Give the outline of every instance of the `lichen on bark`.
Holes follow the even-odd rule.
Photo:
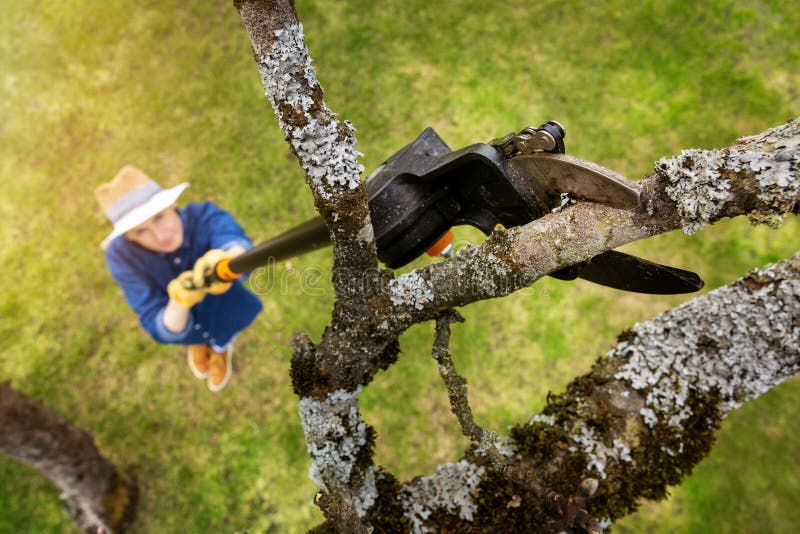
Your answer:
[[[721,411],[723,415],[781,382],[800,372],[800,331],[796,326],[800,320],[800,283],[796,276],[800,266],[800,254],[782,263],[758,269],[736,283],[716,290],[711,298],[696,299],[662,314],[654,320],[634,325],[632,340],[621,343],[609,353],[610,357],[625,357],[627,361],[614,377],[629,381],[634,389],[646,391],[646,405],[640,412],[651,427],[660,422],[678,428],[691,413],[686,401],[691,392],[703,394],[716,389],[722,397]]]
[[[360,471],[356,469],[359,460],[365,451],[371,455],[372,438],[370,429],[360,416],[358,401],[360,388],[352,392],[338,390],[330,394],[322,401],[309,397],[300,398],[299,411],[308,448],[312,461],[310,476],[324,491],[335,491],[337,495],[348,500],[360,518],[375,504],[377,496],[376,481],[377,468],[371,465]]]

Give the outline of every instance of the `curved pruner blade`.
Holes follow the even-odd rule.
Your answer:
[[[513,157],[507,161],[509,168],[520,178],[525,181],[535,190],[544,190],[552,209],[559,205],[561,195],[566,194],[577,200],[584,200],[598,203],[621,209],[631,209],[639,204],[641,190],[637,184],[618,173],[602,166],[570,155],[553,153],[535,153]]]

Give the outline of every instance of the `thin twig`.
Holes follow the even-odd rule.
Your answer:
[[[468,399],[467,380],[459,374],[456,370],[449,351],[450,331],[450,324],[465,321],[458,311],[451,309],[443,312],[436,318],[436,332],[432,351],[432,355],[438,364],[439,373],[447,389],[451,410],[458,420],[462,434],[477,444],[480,450],[485,453],[497,468],[501,468],[508,463],[504,456],[498,451],[495,445],[498,436],[494,431],[487,430],[475,423]]]
[[[450,330],[450,324],[457,322],[463,322],[464,320],[460,313],[451,309],[440,314],[436,321],[436,332],[433,346],[432,355],[438,364],[439,373],[447,389],[452,412],[457,417],[462,433],[473,441],[480,442],[484,430],[474,422],[473,416],[468,402],[467,383],[466,379],[459,375],[456,371],[449,352]]]

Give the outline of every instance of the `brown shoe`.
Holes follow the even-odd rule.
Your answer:
[[[225,352],[220,353],[210,349],[210,355],[208,379],[208,387],[213,392],[217,392],[223,389],[230,379],[232,372],[232,365],[233,347],[231,344]]]
[[[196,344],[198,345],[189,345],[187,357],[189,368],[197,379],[204,379],[208,377],[209,371],[210,347],[207,345]]]

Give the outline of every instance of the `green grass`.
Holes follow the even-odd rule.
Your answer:
[[[167,185],[190,180],[186,201],[210,199],[231,210],[258,241],[314,215],[310,197],[265,99],[245,33],[230,2],[86,2],[4,3],[0,27],[0,277],[0,333],[6,341],[0,357],[0,376],[93,433],[103,451],[138,481],[144,493],[134,532],[297,532],[319,522],[297,408],[288,380],[290,334],[303,330],[318,339],[330,313],[331,296],[304,297],[298,278],[306,267],[329,269],[329,253],[320,251],[278,268],[284,282],[262,296],[266,311],[239,340],[236,376],[223,394],[213,396],[187,370],[181,349],[154,345],[142,332],[108,275],[97,244],[110,229],[93,202],[92,189],[130,161]],[[366,168],[372,168],[430,124],[454,148],[554,118],[567,125],[567,152],[599,162],[633,178],[648,173],[655,159],[690,147],[713,148],[800,115],[800,13],[776,1],[542,2],[300,1],[297,6],[329,105],[355,125]],[[525,293],[465,308],[466,324],[455,326],[452,345],[456,365],[468,378],[477,421],[498,430],[525,419],[542,406],[547,390],[557,391],[611,345],[618,331],[680,302],[685,298],[626,295],[582,282],[542,281]],[[733,414],[724,424],[717,447],[667,502],[648,505],[618,525],[621,532],[790,532],[800,527],[799,428],[796,412],[800,383],[796,378]],[[457,458],[464,446],[430,356],[431,325],[419,325],[403,336],[401,360],[362,394],[364,416],[378,431],[377,460],[405,479]],[[625,247],[630,252],[698,271],[712,289],[756,266],[796,252],[800,226],[795,218],[776,231],[731,220],[690,237],[677,232]],[[0,458],[0,532],[73,532],[52,486],[37,473]],[[462,240],[479,241],[478,232],[458,231]]]

